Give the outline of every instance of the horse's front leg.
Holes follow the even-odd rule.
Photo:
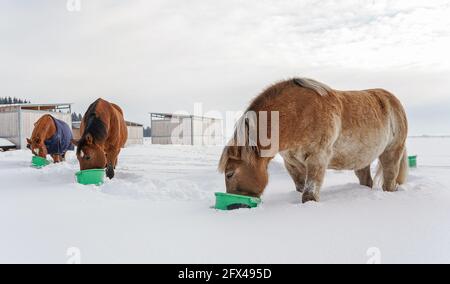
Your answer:
[[[119,151],[113,150],[111,150],[106,153],[107,161],[106,170],[106,174],[109,179],[112,179],[115,175],[115,169],[117,162]]]
[[[62,160],[61,155],[57,155],[58,154],[54,155],[51,155],[52,159],[53,159],[54,163],[58,163],[62,162]]]
[[[316,154],[309,156],[306,160],[306,179],[304,191],[302,198],[302,202],[305,203],[310,201],[314,201],[319,202],[320,198],[320,190],[323,183],[324,177],[328,166],[329,156],[324,154]]]

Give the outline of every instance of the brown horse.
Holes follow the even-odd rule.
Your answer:
[[[106,174],[111,180],[114,176],[114,171],[118,161],[118,156],[121,150],[124,146],[127,140],[128,135],[126,123],[123,116],[123,113],[120,107],[112,103],[110,103],[102,99],[98,99],[89,107],[82,120],[80,128],[82,135],[79,141],[72,140],[77,147],[77,158],[79,161],[81,171],[82,170],[102,168],[106,168]]]
[[[233,138],[224,150],[219,165],[219,170],[225,174],[227,192],[257,197],[261,196],[268,182],[268,164],[278,152],[283,157],[286,167],[296,186],[297,191],[303,193],[302,202],[319,201],[320,192],[326,169],[354,170],[361,184],[373,188],[373,181],[370,170],[371,163],[378,158],[383,178],[383,190],[390,192],[396,191],[397,185],[405,182],[407,174],[407,157],[405,144],[408,129],[406,114],[399,100],[392,94],[382,89],[375,89],[359,91],[338,91],[311,79],[300,78],[281,82],[270,87],[255,99],[246,110],[256,114],[256,119],[261,123],[263,112],[277,111],[279,115],[279,123],[276,134],[271,128],[265,129],[257,129],[258,136],[256,141],[252,146],[250,139],[250,133],[255,126],[244,116],[238,124],[245,126],[245,145],[238,144],[238,127]],[[262,146],[260,132],[268,133],[268,137],[278,137],[278,149],[269,151],[270,155],[262,156],[261,151],[268,149],[267,143]]]
[[[73,146],[71,145],[72,135],[71,128],[66,123],[47,114],[42,116],[34,125],[34,129],[31,138],[27,138],[27,147],[31,150],[34,155],[45,158],[50,154],[55,163],[58,163],[65,160],[66,151],[73,150]]]

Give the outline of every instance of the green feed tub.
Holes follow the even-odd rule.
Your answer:
[[[412,168],[417,168],[417,156],[409,156],[408,159],[409,167]]]
[[[76,175],[77,181],[79,184],[86,185],[100,185],[104,183],[105,174],[105,170],[103,169],[93,169],[89,170],[86,170],[77,172]]]
[[[46,166],[50,164],[50,163],[47,159],[37,156],[33,156],[32,159],[32,166],[36,168],[41,168]]]
[[[261,202],[261,199],[259,198],[231,194],[221,193],[216,193],[215,196],[216,196],[216,200],[215,209],[224,210],[232,210],[244,208],[254,208],[258,206]]]

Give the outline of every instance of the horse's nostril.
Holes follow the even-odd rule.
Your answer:
[[[235,190],[237,194],[241,194],[245,192],[240,188],[238,186]]]

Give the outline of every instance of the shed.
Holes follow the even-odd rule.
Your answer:
[[[128,132],[128,138],[126,146],[131,145],[136,145],[143,144],[144,138],[144,129],[143,125],[138,123],[127,121],[126,121]]]
[[[223,137],[222,120],[217,118],[199,116],[189,115],[184,115],[160,113],[151,113],[151,130],[152,144],[161,144],[165,145],[169,144],[188,145],[221,145],[223,142]]]
[[[143,144],[144,139],[143,136],[144,129],[142,124],[139,124],[134,122],[126,121],[128,133],[128,139],[126,145],[126,146],[133,145]],[[72,124],[72,130],[74,138],[75,139],[80,139],[81,136],[80,129],[81,122],[75,120]]]
[[[71,113],[71,103],[60,103],[56,104],[22,104],[0,105],[0,138],[4,138],[10,141],[15,145],[17,149],[23,149],[27,147],[26,138],[31,137],[34,125],[44,114],[49,114],[65,122],[70,126],[72,122]]]
[[[16,147],[16,146],[8,140],[3,138],[0,138],[0,151],[5,151],[13,149],[17,148]]]

